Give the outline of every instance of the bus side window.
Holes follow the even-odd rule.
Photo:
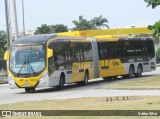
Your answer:
[[[109,55],[108,42],[100,42],[102,43],[98,43],[98,48],[100,61],[101,60],[109,59]]]
[[[109,58],[112,59],[117,58],[117,49],[116,42],[108,42],[109,54]]]
[[[83,46],[82,50],[83,48],[83,53],[81,57],[83,57],[84,61],[92,61],[93,59],[92,48],[90,43],[84,43]]]
[[[122,41],[118,41],[117,48],[117,57],[121,58],[122,56],[123,58],[123,42]]]
[[[104,60],[104,56],[103,58],[104,55],[103,50],[103,43],[98,43],[98,47],[99,57],[100,60]]]
[[[69,48],[70,54],[70,58],[71,62],[73,62],[77,61],[76,56],[76,50],[77,52],[76,46],[78,46],[74,43],[71,43],[70,46],[70,50]]]
[[[147,52],[149,58],[153,58],[155,56],[154,51],[154,45],[152,45],[153,43],[153,41],[148,41],[146,44],[147,49],[146,53]]]

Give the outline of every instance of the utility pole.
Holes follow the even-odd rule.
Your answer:
[[[17,40],[19,35],[18,34],[18,29],[17,18],[16,5],[16,1],[14,0],[12,0],[12,7],[13,15],[14,25],[15,39],[16,40]]]
[[[11,35],[10,22],[9,11],[8,4],[8,0],[4,0],[5,4],[5,8],[6,20],[6,25],[7,39],[7,48],[8,50],[12,41]]]

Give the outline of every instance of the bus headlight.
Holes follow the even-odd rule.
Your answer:
[[[42,76],[40,80],[41,81],[45,80],[46,76],[47,78],[48,72],[45,72]]]
[[[8,74],[8,78],[9,82],[11,82],[15,83],[14,79],[9,75]]]

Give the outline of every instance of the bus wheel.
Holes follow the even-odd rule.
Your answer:
[[[77,82],[78,87],[79,86],[83,86],[88,84],[89,77],[88,72],[86,72],[84,78],[84,80],[79,82]]]
[[[142,75],[143,70],[141,65],[138,65],[137,69],[137,73],[134,75],[137,77],[141,77]]]
[[[25,88],[25,92],[28,93],[33,92],[31,91],[35,91],[35,88]]]
[[[131,66],[130,65],[129,70],[128,78],[133,78],[134,74],[134,68],[135,67]]]
[[[59,86],[57,88],[58,90],[62,90],[64,87],[64,76],[62,75],[61,74],[60,79]]]

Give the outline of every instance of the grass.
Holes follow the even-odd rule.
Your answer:
[[[0,110],[51,110],[160,110],[160,96],[132,96],[128,97],[118,97],[118,101],[116,97],[106,97],[86,98],[73,99],[53,100],[35,101],[21,102],[20,102],[12,104],[4,104],[0,105]],[[134,79],[120,81],[116,81],[108,84],[102,87],[102,88],[107,89],[127,89],[131,90],[136,89],[143,90],[160,89],[159,85],[160,83],[160,76],[155,76],[153,77],[145,77]],[[151,119],[159,119],[158,115],[154,117],[142,116],[144,117],[137,116],[129,117],[125,116],[119,117],[114,116],[110,117],[96,116],[86,116],[88,117],[80,116],[55,116],[53,117],[24,117],[22,118],[25,119],[31,119],[29,118],[36,119],[86,119],[107,119],[105,118],[114,119],[118,119],[116,118],[123,119]],[[6,117],[3,119],[21,119],[22,117]]]
[[[123,98],[124,97],[118,97],[118,102],[116,97],[110,97],[112,98],[112,102],[111,100],[107,101],[107,97],[88,98],[73,99],[65,100],[51,100],[37,101],[25,102],[21,102],[13,104],[6,104],[0,105],[0,110],[24,110],[160,110],[160,96],[151,96],[137,97],[133,96],[135,97],[128,97],[128,101],[126,96],[124,101]],[[57,117],[57,116],[53,118],[60,119],[84,119],[95,119],[104,118],[104,119],[107,117],[98,117],[100,116],[94,117],[82,117],[84,116],[76,117]],[[20,119],[23,117],[8,117],[6,119]],[[125,118],[129,119],[140,118],[140,119],[143,117],[126,117]],[[41,117],[43,118],[44,118],[50,119],[54,117]],[[33,117],[33,119],[39,119],[40,117]],[[120,119],[124,119],[124,117],[117,117]],[[116,117],[112,117],[111,119],[116,119]],[[159,119],[155,117],[154,119]]]
[[[118,97],[118,102],[116,98],[117,97],[111,97],[112,99],[112,101],[106,101],[107,97],[88,98],[73,99],[59,100],[52,100],[36,101],[20,102],[12,104],[1,104],[0,106],[0,110],[22,110],[85,110],[125,110],[147,110],[149,109],[154,110],[154,109],[158,110],[159,109],[160,111],[160,96],[146,96],[142,97],[128,97],[128,101],[126,96],[124,101],[123,98],[124,97]]]
[[[160,76],[155,76],[151,77],[145,77],[139,78],[135,79],[137,78],[125,80],[120,82],[118,81],[113,82],[102,87],[104,89],[109,89],[113,90],[116,89],[121,90],[119,89],[132,90],[160,90]]]

